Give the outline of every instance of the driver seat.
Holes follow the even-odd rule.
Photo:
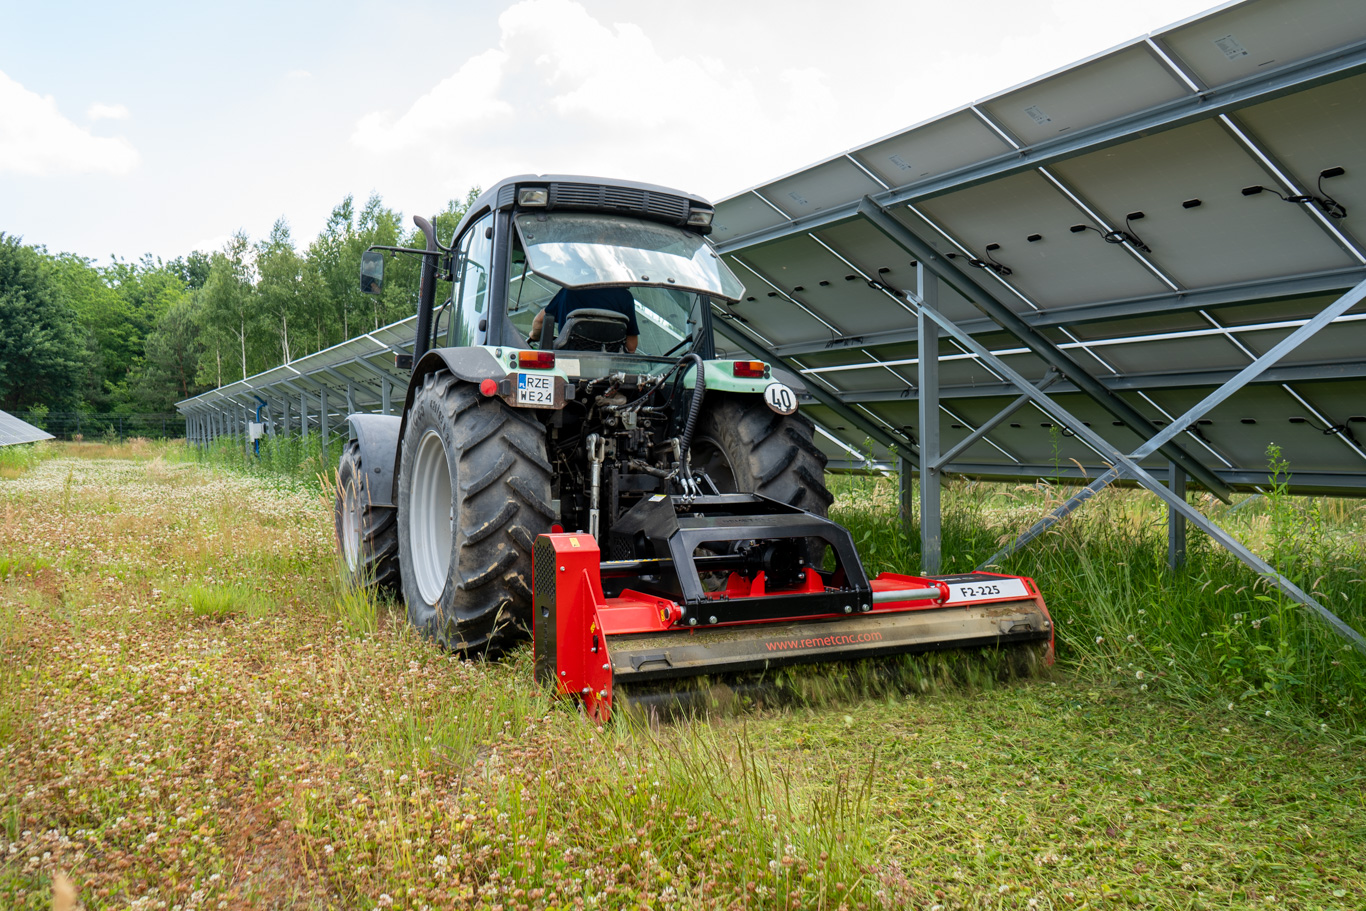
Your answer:
[[[628,316],[612,310],[588,308],[580,308],[570,312],[564,325],[555,339],[554,345],[555,349],[597,351],[614,353],[623,352],[629,324]]]

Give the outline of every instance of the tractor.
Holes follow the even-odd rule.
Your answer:
[[[982,573],[936,579],[885,573],[868,580],[848,532],[827,518],[826,460],[798,406],[803,389],[797,376],[764,361],[716,359],[712,308],[739,302],[745,289],[708,242],[715,209],[703,198],[650,184],[573,176],[518,176],[501,181],[470,204],[447,246],[427,219],[415,218],[426,248],[372,247],[362,256],[361,291],[380,293],[386,256],[413,254],[421,260],[414,352],[396,357],[411,372],[400,415],[350,414],[351,435],[339,461],[335,524],[339,545],[354,583],[397,592],[414,627],[458,655],[496,657],[531,637],[537,678],[580,700],[592,715],[607,718],[614,694],[637,684],[811,662],[973,645],[1042,643],[1051,652],[1052,624],[1033,580]]]

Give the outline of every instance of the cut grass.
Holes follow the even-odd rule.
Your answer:
[[[1222,677],[1207,697],[1183,681],[1205,669],[1162,666],[1136,679],[1140,642],[1100,649],[1088,624],[1141,621],[1163,588],[1132,553],[1118,578],[1112,551],[1090,552],[1091,569],[1064,551],[1042,582],[1060,626],[1065,661],[1050,676],[1003,682],[990,658],[953,654],[907,666],[906,686],[877,688],[851,671],[797,678],[810,697],[784,708],[652,728],[623,722],[599,729],[533,683],[529,649],[498,663],[456,661],[412,633],[390,606],[338,586],[329,502],[315,485],[278,485],[189,464],[190,482],[165,484],[151,452],[128,461],[62,458],[0,486],[0,550],[23,569],[0,582],[0,908],[51,908],[53,875],[68,872],[86,908],[466,908],[919,908],[1204,908],[1360,909],[1366,891],[1366,750],[1346,709],[1331,717],[1298,700],[1228,699]],[[179,594],[194,588],[252,594],[270,610],[229,609],[230,622],[205,622]],[[875,560],[908,569],[906,553],[869,533]],[[1109,599],[1104,609],[1076,604],[1089,593]],[[1120,503],[1112,515],[1139,515],[1138,504]],[[980,512],[1022,505],[1002,496]],[[1135,591],[1105,589],[1116,577]]]

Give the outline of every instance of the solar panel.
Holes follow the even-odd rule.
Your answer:
[[[866,280],[914,296],[913,256],[859,212],[864,197],[985,292],[1005,312],[1041,332],[1031,351],[944,283],[938,308],[1026,377],[1041,377],[1051,356],[1065,356],[1103,391],[1094,402],[1065,380],[1057,398],[1126,452],[1143,439],[1099,404],[1115,396],[1160,428],[1187,409],[1366,276],[1359,221],[1366,216],[1366,7],[1329,0],[1254,0],[1200,16],[720,202],[718,223],[760,201],[770,205],[763,219],[717,238],[720,250],[731,262],[760,264],[776,300],[748,323],[724,327],[763,341],[820,391],[915,448],[919,354],[914,322]],[[1297,490],[1366,490],[1366,454],[1353,440],[1352,401],[1366,401],[1366,325],[1357,306],[1211,412],[1177,441],[1214,476],[1245,487],[1264,472],[1271,427],[1294,467]],[[1036,414],[1006,421],[947,468],[1000,477],[1048,476],[1059,453],[1097,471],[1102,460]],[[947,344],[939,349],[940,448],[946,450],[1015,397],[989,366]],[[811,408],[847,444],[868,431],[827,408]],[[797,306],[825,319],[819,332],[791,318]],[[857,266],[860,281],[844,284],[836,273],[846,264]],[[845,161],[860,164],[870,180],[855,177]]]
[[[52,435],[4,411],[0,411],[0,446],[16,445],[37,442],[54,438]]]

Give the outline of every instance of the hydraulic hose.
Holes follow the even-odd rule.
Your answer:
[[[681,360],[680,364],[688,360],[695,362],[697,372],[693,397],[690,406],[688,417],[680,441],[680,459],[686,465],[691,441],[700,412],[705,390],[705,365],[700,356],[695,353],[690,353]]]

